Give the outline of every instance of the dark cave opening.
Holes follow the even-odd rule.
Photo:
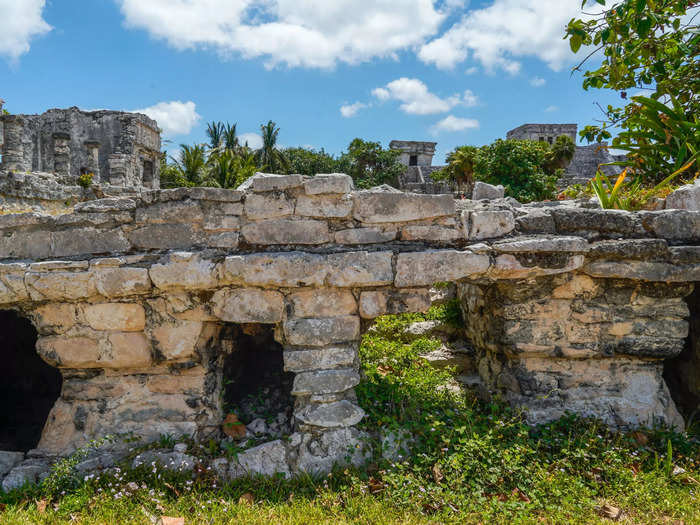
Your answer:
[[[0,412],[0,450],[19,451],[27,451],[36,447],[49,413],[61,393],[62,379],[60,371],[44,362],[36,352],[37,333],[32,323],[15,311],[0,311],[0,355],[3,365],[3,379],[0,385],[0,398],[3,402],[3,408]]]

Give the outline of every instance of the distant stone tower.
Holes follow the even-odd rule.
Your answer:
[[[553,144],[557,137],[561,135],[569,136],[576,144],[578,124],[525,124],[507,132],[506,139],[531,140],[545,142]]]

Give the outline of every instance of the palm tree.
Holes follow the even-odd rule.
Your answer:
[[[202,144],[191,145],[181,144],[180,147],[179,159],[172,158],[179,174],[188,186],[197,186],[202,185],[207,175],[207,169],[206,147]]]
[[[457,148],[448,155],[447,159],[450,173],[456,184],[458,191],[464,191],[469,192],[474,183],[474,161],[477,148],[472,146],[463,146]]]
[[[239,143],[237,135],[237,122],[231,125],[227,122],[223,130],[223,141],[225,149],[232,151],[237,151],[239,147]]]
[[[224,124],[221,122],[212,122],[208,123],[206,132],[209,138],[210,144],[209,143],[210,149],[214,150],[220,148],[223,142],[225,130]]]
[[[276,125],[276,123],[270,120],[266,125],[261,125],[262,146],[256,153],[258,164],[261,168],[270,172],[274,173],[281,168],[288,168],[288,162],[283,152],[277,148],[277,140],[280,129]]]
[[[555,169],[565,169],[571,162],[575,154],[576,146],[573,140],[568,135],[559,135],[552,146],[552,164]]]

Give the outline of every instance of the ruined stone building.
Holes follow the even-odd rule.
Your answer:
[[[113,111],[83,111],[75,107],[68,109],[52,109],[40,115],[0,115],[3,136],[1,166],[6,173],[41,173],[63,185],[75,185],[81,173],[93,173],[93,183],[124,187],[159,188],[160,134],[156,122],[145,115]]]
[[[72,203],[47,193],[32,195],[17,184],[0,188],[0,350],[5,367],[0,392],[6,403],[0,419],[0,448],[16,459],[0,474],[5,488],[40,478],[52,461],[101,436],[127,433],[149,443],[161,435],[190,436],[199,442],[221,438],[227,403],[257,393],[264,385],[267,398],[283,398],[276,424],[283,430],[232,458],[218,458],[211,465],[224,479],[254,473],[328,472],[335,463],[360,463],[366,459],[364,417],[354,389],[360,383],[359,341],[372,319],[387,314],[427,311],[435,283],[452,283],[464,315],[464,335],[472,342],[479,392],[523,408],[530,423],[550,421],[570,412],[595,417],[616,428],[662,423],[680,428],[700,399],[700,212],[686,203],[700,201],[700,189],[686,188],[683,200],[667,200],[668,210],[637,212],[598,209],[575,201],[520,205],[504,199],[477,201],[378,189],[356,192],[348,175],[259,175],[239,190],[212,188],[151,189],[105,198],[84,192]],[[113,456],[91,458],[90,469],[107,466]],[[21,212],[22,202],[38,211]],[[0,177],[11,177],[4,162]],[[78,138],[82,123],[68,135]]]
[[[399,161],[406,166],[406,170],[398,182],[399,187],[406,191],[428,194],[450,193],[452,189],[448,183],[433,181],[430,176],[433,172],[445,166],[433,166],[432,162],[435,151],[436,142],[407,141],[392,140],[389,145],[390,149],[400,151]]]

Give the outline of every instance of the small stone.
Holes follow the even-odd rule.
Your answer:
[[[666,209],[679,209],[691,211],[700,211],[700,184],[697,179],[694,184],[690,184],[682,186],[666,197]]]
[[[292,294],[289,298],[293,308],[294,316],[299,318],[320,317],[329,317],[347,315],[356,313],[357,307],[355,299],[352,293],[346,290],[326,289],[311,289]]]
[[[472,194],[472,200],[481,200],[486,199],[490,200],[503,198],[505,193],[504,187],[501,185],[496,186],[479,181],[476,181]]]
[[[357,355],[357,348],[353,345],[345,346],[333,346],[325,348],[315,349],[302,349],[298,350],[286,349],[283,354],[284,362],[284,370],[290,372],[299,372],[313,370],[319,370],[353,366]]]
[[[98,304],[88,305],[83,308],[83,314],[88,325],[95,330],[108,330],[128,332],[137,331],[142,331],[145,327],[145,312],[142,306],[137,304],[115,303],[108,303],[104,304]]]
[[[234,479],[246,475],[261,475],[270,477],[276,474],[281,474],[286,478],[292,477],[287,460],[287,452],[284,443],[280,440],[276,440],[247,450],[238,454],[236,462],[231,464],[230,473],[230,477]]]
[[[336,402],[320,404],[311,404],[295,414],[295,415],[301,422],[308,425],[326,428],[341,427],[348,427],[353,426],[360,422],[365,415],[363,410],[359,407],[346,400]]]
[[[304,181],[304,177],[298,174],[288,175],[265,174],[257,173],[252,182],[252,189],[256,192],[264,192],[285,190],[301,186]]]
[[[359,384],[359,374],[354,370],[320,370],[316,371],[302,372],[296,374],[293,385],[292,391],[292,395],[326,394],[330,393],[343,392]]]
[[[354,188],[353,180],[349,175],[337,173],[335,174],[318,174],[303,183],[306,195],[331,194],[343,194],[351,192]]]
[[[369,244],[389,242],[395,239],[397,235],[397,231],[385,231],[375,228],[356,228],[354,229],[348,229],[339,231],[335,233],[335,242],[339,244]]]
[[[174,451],[179,453],[183,453],[183,454],[187,451],[188,447],[189,446],[185,443],[176,443],[174,447]]]
[[[312,319],[289,319],[284,325],[284,330],[287,343],[297,346],[327,346],[332,344],[356,341],[359,337],[360,324],[358,316],[343,316],[339,317]]]
[[[249,289],[237,289],[231,290],[225,289],[217,291],[212,298],[212,313],[223,321],[235,323],[264,323],[273,324],[282,320],[284,309],[283,295],[278,292],[251,288]]]
[[[497,211],[476,211],[471,213],[470,218],[469,240],[479,240],[500,237],[506,235],[515,229],[515,219],[512,211],[502,210]]]
[[[24,459],[24,452],[0,451],[0,479],[4,476],[9,472]]]
[[[250,422],[246,427],[247,431],[253,435],[260,435],[267,434],[268,430],[267,424],[265,422],[262,418],[258,418]]]
[[[426,289],[421,289],[417,290],[395,291],[374,291],[362,292],[360,298],[360,314],[362,318],[370,319],[385,315],[391,315],[409,312],[413,312],[418,313],[427,311],[431,305],[431,297],[430,292]]]
[[[253,194],[247,196],[245,202],[245,211],[248,219],[254,220],[276,218],[292,215],[294,211],[294,203],[283,194],[277,195],[261,195]]]

